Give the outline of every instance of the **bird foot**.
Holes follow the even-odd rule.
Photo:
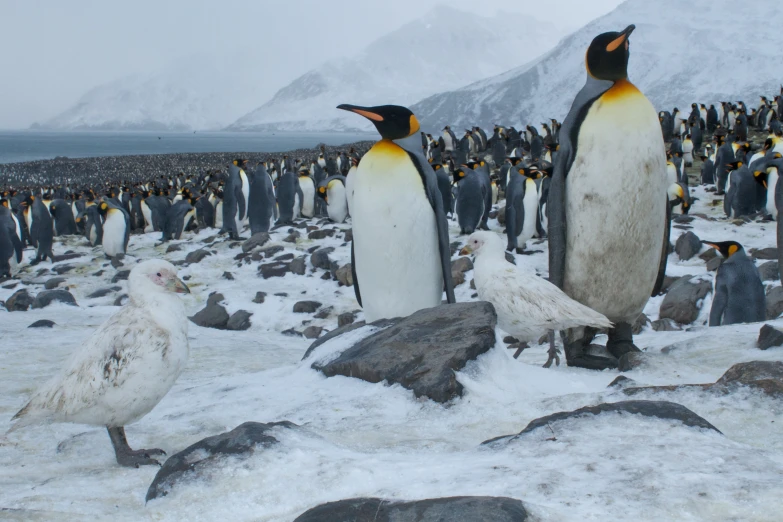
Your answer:
[[[507,347],[509,349],[516,349],[516,351],[513,356],[516,360],[522,352],[529,347],[529,345],[526,341],[522,343],[518,343],[512,344]]]
[[[567,357],[567,365],[571,367],[576,367],[595,370],[616,369],[618,366],[618,361],[615,359],[585,354]]]
[[[560,366],[560,358],[559,354],[562,353],[556,348],[550,348],[548,351],[548,358],[546,362],[543,366],[545,368],[550,368],[554,360],[556,366]]]
[[[619,360],[622,356],[628,353],[638,353],[642,351],[632,342],[630,341],[619,341],[615,342],[609,341],[606,347],[609,352],[616,358]]]
[[[151,457],[154,455],[160,455],[165,456],[166,452],[160,449],[152,448],[153,449],[126,450],[116,454],[117,461],[121,466],[138,468],[142,465],[156,465],[161,466],[161,462]]]

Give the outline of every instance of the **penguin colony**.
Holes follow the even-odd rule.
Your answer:
[[[193,229],[214,228],[236,240],[247,227],[253,235],[301,219],[326,218],[339,224],[352,217],[351,265],[355,294],[367,321],[406,316],[422,309],[456,302],[451,271],[449,219],[470,239],[462,252],[477,255],[475,283],[480,297],[495,304],[501,328],[530,342],[543,332],[550,336],[550,364],[558,359],[553,333],[561,332],[567,365],[600,370],[617,367],[628,354],[640,351],[633,341],[632,326],[651,296],[660,294],[666,269],[672,216],[688,214],[692,203],[686,169],[701,161],[700,183],[723,200],[726,218],[757,217],[778,222],[779,253],[781,240],[778,205],[783,204],[778,178],[783,164],[783,91],[773,98],[761,97],[759,107],[749,112],[744,103],[693,104],[688,116],[678,110],[658,112],[627,76],[632,25],[621,31],[601,34],[588,46],[585,63],[587,79],[562,124],[555,119],[522,130],[497,124],[489,137],[480,126],[465,130],[461,138],[447,125],[437,138],[424,132],[412,111],[396,105],[363,106],[344,104],[336,107],[371,121],[382,138],[369,148],[358,146],[334,155],[321,146],[316,156],[286,155],[257,162],[237,157],[221,168],[175,175],[137,176],[119,183],[69,177],[65,183],[8,183],[0,200],[0,277],[13,277],[28,244],[33,250],[29,264],[56,260],[53,237],[80,234],[111,258],[126,254],[131,233],[157,233],[163,241],[183,239]],[[17,416],[27,423],[46,410],[48,419],[105,424],[121,465],[153,464],[156,450],[130,451],[121,426],[146,414],[168,391],[185,363],[179,359],[168,366],[133,371],[160,373],[154,378],[166,384],[142,402],[143,409],[119,419],[115,415],[123,402],[103,402],[89,413],[75,414],[51,405],[73,371],[47,385]],[[726,259],[717,272],[710,326],[764,320],[765,295],[757,269],[739,242],[714,240],[704,242]],[[533,238],[549,241],[549,282],[506,264],[503,249],[523,254]],[[188,292],[171,265],[152,264],[138,266],[137,284],[156,291]],[[499,200],[505,215],[505,239],[489,228],[490,211]],[[605,355],[591,354],[591,343],[601,328],[609,334]],[[96,364],[105,354],[83,350],[76,365]],[[187,357],[186,334],[178,347]],[[108,322],[95,335],[112,328]]]

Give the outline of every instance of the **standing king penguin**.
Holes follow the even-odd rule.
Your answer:
[[[448,228],[436,175],[421,153],[420,126],[414,114],[407,108],[393,105],[366,107],[343,104],[337,108],[359,114],[374,123],[382,139],[369,150],[354,173],[352,210],[353,220],[352,266],[356,296],[368,322],[383,318],[405,317],[421,309],[441,305],[444,286],[448,302],[455,303],[451,273]]]
[[[587,81],[574,102],[562,128],[560,152],[557,157],[549,197],[549,279],[574,299],[608,317],[616,326],[609,331],[607,349],[615,358],[597,357],[586,352],[596,331],[589,328],[568,329],[564,338],[568,365],[594,369],[614,368],[625,353],[640,351],[633,343],[632,325],[642,311],[650,296],[657,294],[663,279],[668,242],[669,216],[667,211],[666,156],[658,115],[649,101],[627,78],[629,51],[629,36],[636,27],[632,25],[622,31],[601,34],[593,40],[586,54]]]

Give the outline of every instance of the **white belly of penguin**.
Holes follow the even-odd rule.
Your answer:
[[[534,180],[526,177],[525,182],[525,194],[523,199],[524,217],[523,226],[521,231],[517,238],[517,244],[519,248],[524,248],[526,242],[536,235],[536,221],[538,210],[538,197],[537,188]]]
[[[779,180],[779,175],[776,167],[768,176],[766,207],[767,212],[775,219],[777,219],[778,210],[775,204],[775,195],[776,185]]]
[[[292,213],[294,219],[298,219],[300,216],[300,200],[299,195],[297,192],[294,197],[293,211],[293,215]]]
[[[223,224],[223,204],[222,200],[217,203],[215,207],[215,228],[222,228]]]
[[[580,130],[577,154],[567,178],[566,196],[567,242],[564,289],[569,296],[603,314],[614,322],[635,320],[648,301],[656,280],[664,234],[666,194],[666,162],[664,145],[655,111],[647,100],[638,95],[606,104],[595,103],[591,108]]]
[[[244,204],[245,212],[242,216],[239,211],[239,205],[238,208],[238,213],[237,224],[239,227],[240,222],[248,218],[247,213],[249,206],[249,182],[246,173],[242,170],[240,173],[240,177],[242,182],[242,186],[241,190],[245,205]]]
[[[361,293],[366,320],[407,316],[418,310],[439,305],[442,298],[443,282],[435,214],[426,196],[420,176],[410,161],[390,162],[388,156],[370,151],[363,159],[356,173],[353,206],[353,229],[356,272]]]
[[[148,233],[153,231],[152,218],[152,214],[151,210],[144,200],[141,203],[142,214],[145,221],[145,225],[144,232]]]
[[[340,223],[344,222],[348,214],[348,210],[345,186],[339,181],[332,181],[327,190],[327,213],[330,219],[336,223]]]
[[[312,218],[314,214],[314,201],[315,193],[314,182],[309,177],[300,177],[300,186],[302,193],[303,202],[301,211],[302,215],[308,218]]]
[[[106,221],[103,224],[103,236],[102,243],[104,251],[108,256],[113,257],[120,253],[124,253],[124,243],[126,227],[124,216],[119,210],[113,209],[107,213]]]

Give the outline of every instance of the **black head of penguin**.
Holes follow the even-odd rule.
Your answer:
[[[389,105],[369,107],[364,107],[346,104],[341,104],[337,108],[358,114],[370,120],[375,126],[382,138],[392,140],[397,140],[406,138],[420,131],[420,125],[414,114],[406,107],[394,105]]]
[[[739,160],[734,160],[736,161],[729,162],[727,165],[727,169],[730,171],[737,170],[743,166],[743,162]]]
[[[467,171],[465,166],[460,166],[458,167],[457,167],[452,170],[454,182],[458,182],[462,180],[466,175]]]
[[[536,165],[530,165],[518,169],[519,174],[531,179],[538,179],[542,177],[542,173],[541,172]]]
[[[102,202],[98,207],[98,211],[101,216],[106,217],[109,207],[107,203],[106,202]]]
[[[727,259],[738,252],[743,250],[742,245],[735,241],[715,242],[703,240],[702,243],[715,249],[719,251],[722,256]]]
[[[600,80],[616,81],[627,78],[627,68],[629,57],[629,36],[635,30],[635,25],[630,25],[621,32],[609,32],[601,34],[594,38],[586,53],[586,67],[589,74],[593,77]]]

